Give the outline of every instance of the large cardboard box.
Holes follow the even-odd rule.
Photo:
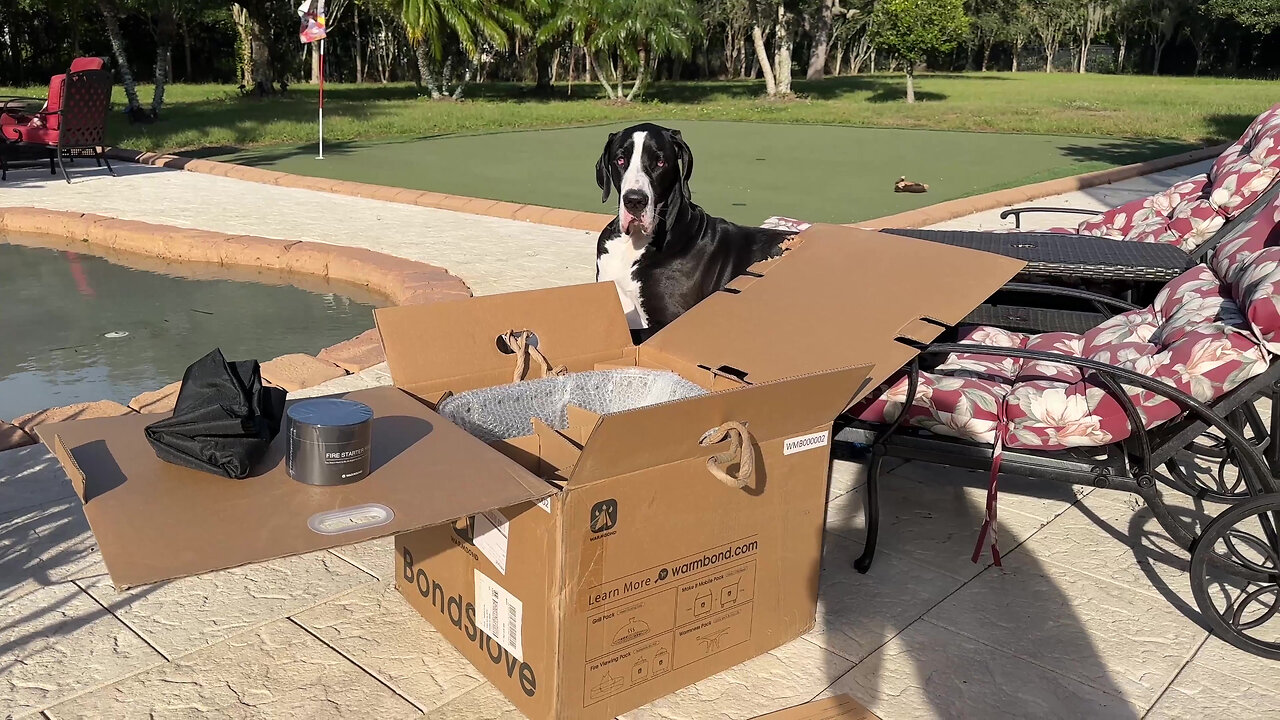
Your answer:
[[[808,229],[782,257],[756,266],[640,346],[633,346],[614,286],[595,284],[376,311],[395,386],[347,394],[374,407],[373,470],[352,486],[314,487],[291,481],[283,469],[283,436],[253,477],[237,482],[162,463],[147,446],[142,430],[155,416],[129,416],[46,425],[38,430],[73,480],[113,581],[123,588],[396,534],[397,583],[405,598],[531,718],[610,718],[770,649],[806,632],[814,624],[832,421],[845,407],[887,378],[914,355],[913,342],[930,342],[1020,270],[1021,262],[968,250],[837,226]],[[511,382],[516,359],[497,339],[510,330],[530,330],[544,356],[572,371],[638,366],[671,370],[712,392],[703,396],[604,416],[572,409],[565,429],[534,422],[528,436],[486,445],[433,412],[445,394]],[[742,477],[742,488],[716,477],[713,466]],[[733,427],[721,442],[704,441],[709,430]]]
[[[843,228],[815,227],[778,260],[762,263],[639,346],[634,346],[611,283],[478,298],[457,303],[378,310],[376,317],[396,385],[434,405],[449,394],[511,382],[514,358],[500,351],[497,337],[513,329],[531,331],[550,363],[574,371],[633,366],[671,370],[715,393],[601,417],[585,411],[571,412],[565,430],[535,423],[530,435],[492,445],[557,488],[545,501],[524,503],[455,523],[396,536],[397,584],[404,596],[529,718],[608,719],[776,647],[808,631],[815,621],[832,422],[846,406],[896,371],[916,352],[903,339],[929,342],[947,325],[958,321],[1019,269],[1019,262]],[[708,457],[729,443],[705,447],[698,440],[730,421],[748,428],[755,474],[743,488],[726,484],[709,472]]]

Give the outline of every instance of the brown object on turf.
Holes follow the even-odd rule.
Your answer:
[[[929,185],[907,180],[903,175],[894,185],[894,192],[923,193],[928,191]]]

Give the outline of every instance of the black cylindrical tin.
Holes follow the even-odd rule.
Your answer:
[[[372,411],[366,404],[342,399],[323,398],[296,402],[287,411],[288,450],[287,455],[287,471],[293,479],[307,484],[321,486],[345,485],[359,481],[369,474],[370,462]]]

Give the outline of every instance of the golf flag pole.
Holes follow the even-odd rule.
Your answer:
[[[325,79],[324,66],[324,54],[325,40],[322,38],[319,42],[319,93],[318,116],[318,128],[319,132],[318,141],[318,154],[317,159],[324,159],[323,151],[324,103],[324,83]]]
[[[327,33],[324,9],[324,0],[304,0],[297,10],[301,20],[300,39],[303,44],[319,42],[318,48],[312,50],[317,53],[317,65],[319,92],[318,123],[318,152],[317,159],[323,159],[323,130],[324,84],[325,73],[324,64],[324,46]]]

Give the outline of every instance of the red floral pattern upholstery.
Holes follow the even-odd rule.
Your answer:
[[[1152,196],[1129,202],[1084,221],[1074,228],[1057,227],[1043,231],[1095,235],[1118,240],[1172,244],[1190,253],[1213,237],[1224,224],[1240,214],[1270,188],[1280,174],[1280,103],[1256,118],[1237,141],[1218,157],[1208,173],[1188,179]]]
[[[1264,371],[1273,353],[1280,353],[1280,222],[1280,200],[1276,200],[1214,251],[1209,262],[1190,269],[1164,287],[1150,307],[1117,315],[1084,334],[1062,333],[1023,334],[990,327],[971,329],[961,342],[993,346],[1035,349],[1104,362],[1159,379],[1202,401],[1211,401]],[[921,373],[916,397],[907,412],[906,424],[936,433],[994,445],[998,432],[1009,447],[1047,449],[1102,445],[1126,438],[1132,431],[1122,406],[1091,373],[1063,364],[964,353],[949,356],[935,371]],[[883,424],[895,420],[904,409],[908,379],[902,373],[854,410],[862,420]],[[1153,393],[1125,386],[1148,429],[1176,417],[1182,412],[1177,404]]]

